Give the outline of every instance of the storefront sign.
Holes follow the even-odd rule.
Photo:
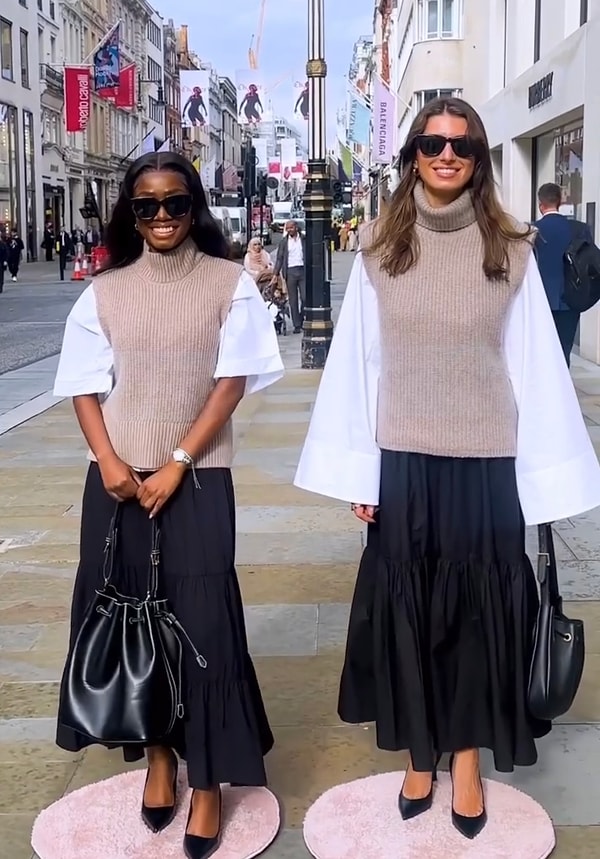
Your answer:
[[[65,67],[64,72],[65,116],[66,132],[78,132],[85,131],[89,120],[90,112],[90,74],[88,68],[78,67]]]
[[[529,94],[529,108],[530,110],[537,107],[551,98],[553,93],[553,77],[554,73],[551,72],[529,87],[528,96]]]

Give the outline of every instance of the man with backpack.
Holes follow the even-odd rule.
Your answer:
[[[561,189],[557,184],[547,183],[540,187],[538,193],[539,209],[542,217],[533,224],[539,232],[536,241],[536,254],[538,265],[567,364],[570,367],[570,357],[581,313],[593,306],[600,297],[600,251],[595,245],[591,230],[587,224],[569,219],[559,212],[562,199]]]

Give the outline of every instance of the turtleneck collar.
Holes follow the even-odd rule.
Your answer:
[[[448,205],[437,208],[431,206],[427,200],[422,182],[418,181],[414,189],[414,196],[417,212],[416,223],[429,230],[443,232],[450,232],[462,229],[476,222],[476,216],[472,201],[470,189],[465,190],[458,198]]]
[[[187,238],[182,244],[172,251],[166,252],[153,252],[145,243],[143,253],[134,264],[138,273],[144,278],[155,283],[170,283],[177,282],[188,276],[198,264],[203,255],[191,238]]]

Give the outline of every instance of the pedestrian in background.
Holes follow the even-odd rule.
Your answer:
[[[13,282],[17,281],[21,261],[24,248],[24,244],[16,229],[13,229],[7,243],[8,251],[8,256],[7,263],[9,272]]]
[[[45,251],[45,256],[46,262],[51,262],[53,259],[54,237],[54,228],[52,222],[48,221],[45,226],[43,234],[43,239],[42,246]]]
[[[71,237],[65,227],[63,226],[57,235],[56,244],[56,250],[59,260],[59,268],[60,280],[64,281],[66,267],[68,256],[72,253],[73,245]]]
[[[297,472],[296,486],[350,503],[355,516],[368,525],[367,543],[360,565],[351,612],[339,699],[340,718],[349,723],[376,722],[378,746],[388,750],[409,750],[410,762],[399,798],[400,813],[406,820],[430,810],[436,764],[441,753],[449,753],[453,786],[451,819],[456,829],[470,840],[480,833],[487,820],[478,749],[491,749],[497,771],[511,772],[515,766],[532,766],[537,760],[535,739],[550,732],[551,723],[535,719],[529,711],[527,693],[538,601],[535,576],[525,548],[525,527],[577,515],[600,505],[600,469],[560,347],[532,249],[533,230],[508,216],[497,199],[489,145],[481,119],[470,105],[459,99],[431,100],[416,116],[400,156],[401,181],[382,217],[364,227]]]
[[[265,785],[264,756],[274,744],[254,669],[248,652],[243,610],[235,566],[235,504],[232,477],[232,415],[244,395],[263,389],[283,376],[283,368],[271,317],[251,276],[229,259],[230,247],[209,210],[200,177],[188,160],[174,153],[150,153],[135,161],[127,172],[105,236],[110,263],[78,299],[67,320],[55,389],[57,396],[73,397],[76,416],[92,453],[82,504],[81,548],[72,604],[71,647],[74,643],[96,589],[102,586],[102,557],[116,502],[120,511],[119,549],[120,590],[138,600],[145,596],[153,519],[159,524],[161,550],[158,588],[206,664],[201,669],[187,643],[183,643],[182,719],[160,745],[122,747],[126,761],[148,758],[147,779],[141,803],[142,820],[155,833],[165,828],[175,817],[178,755],[187,761],[187,778],[193,790],[183,848],[188,859],[204,859],[219,847],[221,824],[220,784]],[[59,711],[57,741],[62,748],[75,752],[95,742],[64,725]]]
[[[301,234],[295,221],[288,221],[285,228],[285,235],[278,247],[274,271],[271,284],[275,286],[281,274],[286,285],[294,333],[298,333],[302,331],[305,295],[305,273],[306,251],[305,239]]]
[[[534,223],[538,231],[536,242],[536,251],[539,270],[568,367],[581,313],[570,308],[564,300],[565,282],[565,254],[574,236],[574,225],[576,224],[580,233],[589,243],[593,244],[593,237],[587,224],[569,219],[558,211],[562,201],[561,187],[556,184],[548,183],[541,186],[538,191],[539,208],[542,217]]]
[[[3,293],[5,275],[5,271],[7,266],[8,256],[8,250],[3,233],[0,229],[0,293]]]

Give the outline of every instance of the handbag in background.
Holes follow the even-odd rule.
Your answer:
[[[531,715],[539,720],[553,720],[570,710],[581,680],[585,657],[584,630],[583,621],[570,619],[564,615],[558,581],[556,559],[551,524],[538,526],[539,549],[537,574],[540,587],[540,604],[535,632],[534,647],[529,679],[528,702]]]
[[[182,700],[183,642],[187,641],[200,667],[206,668],[207,664],[171,611],[166,600],[157,598],[160,563],[160,529],[155,519],[152,523],[152,540],[149,556],[147,591],[143,599],[121,595],[111,582],[118,570],[118,547],[120,539],[121,504],[117,504],[106,540],[103,573],[103,587],[95,592],[65,667],[60,692],[59,721],[65,726],[102,743],[156,745],[171,733],[177,720],[184,715]]]

